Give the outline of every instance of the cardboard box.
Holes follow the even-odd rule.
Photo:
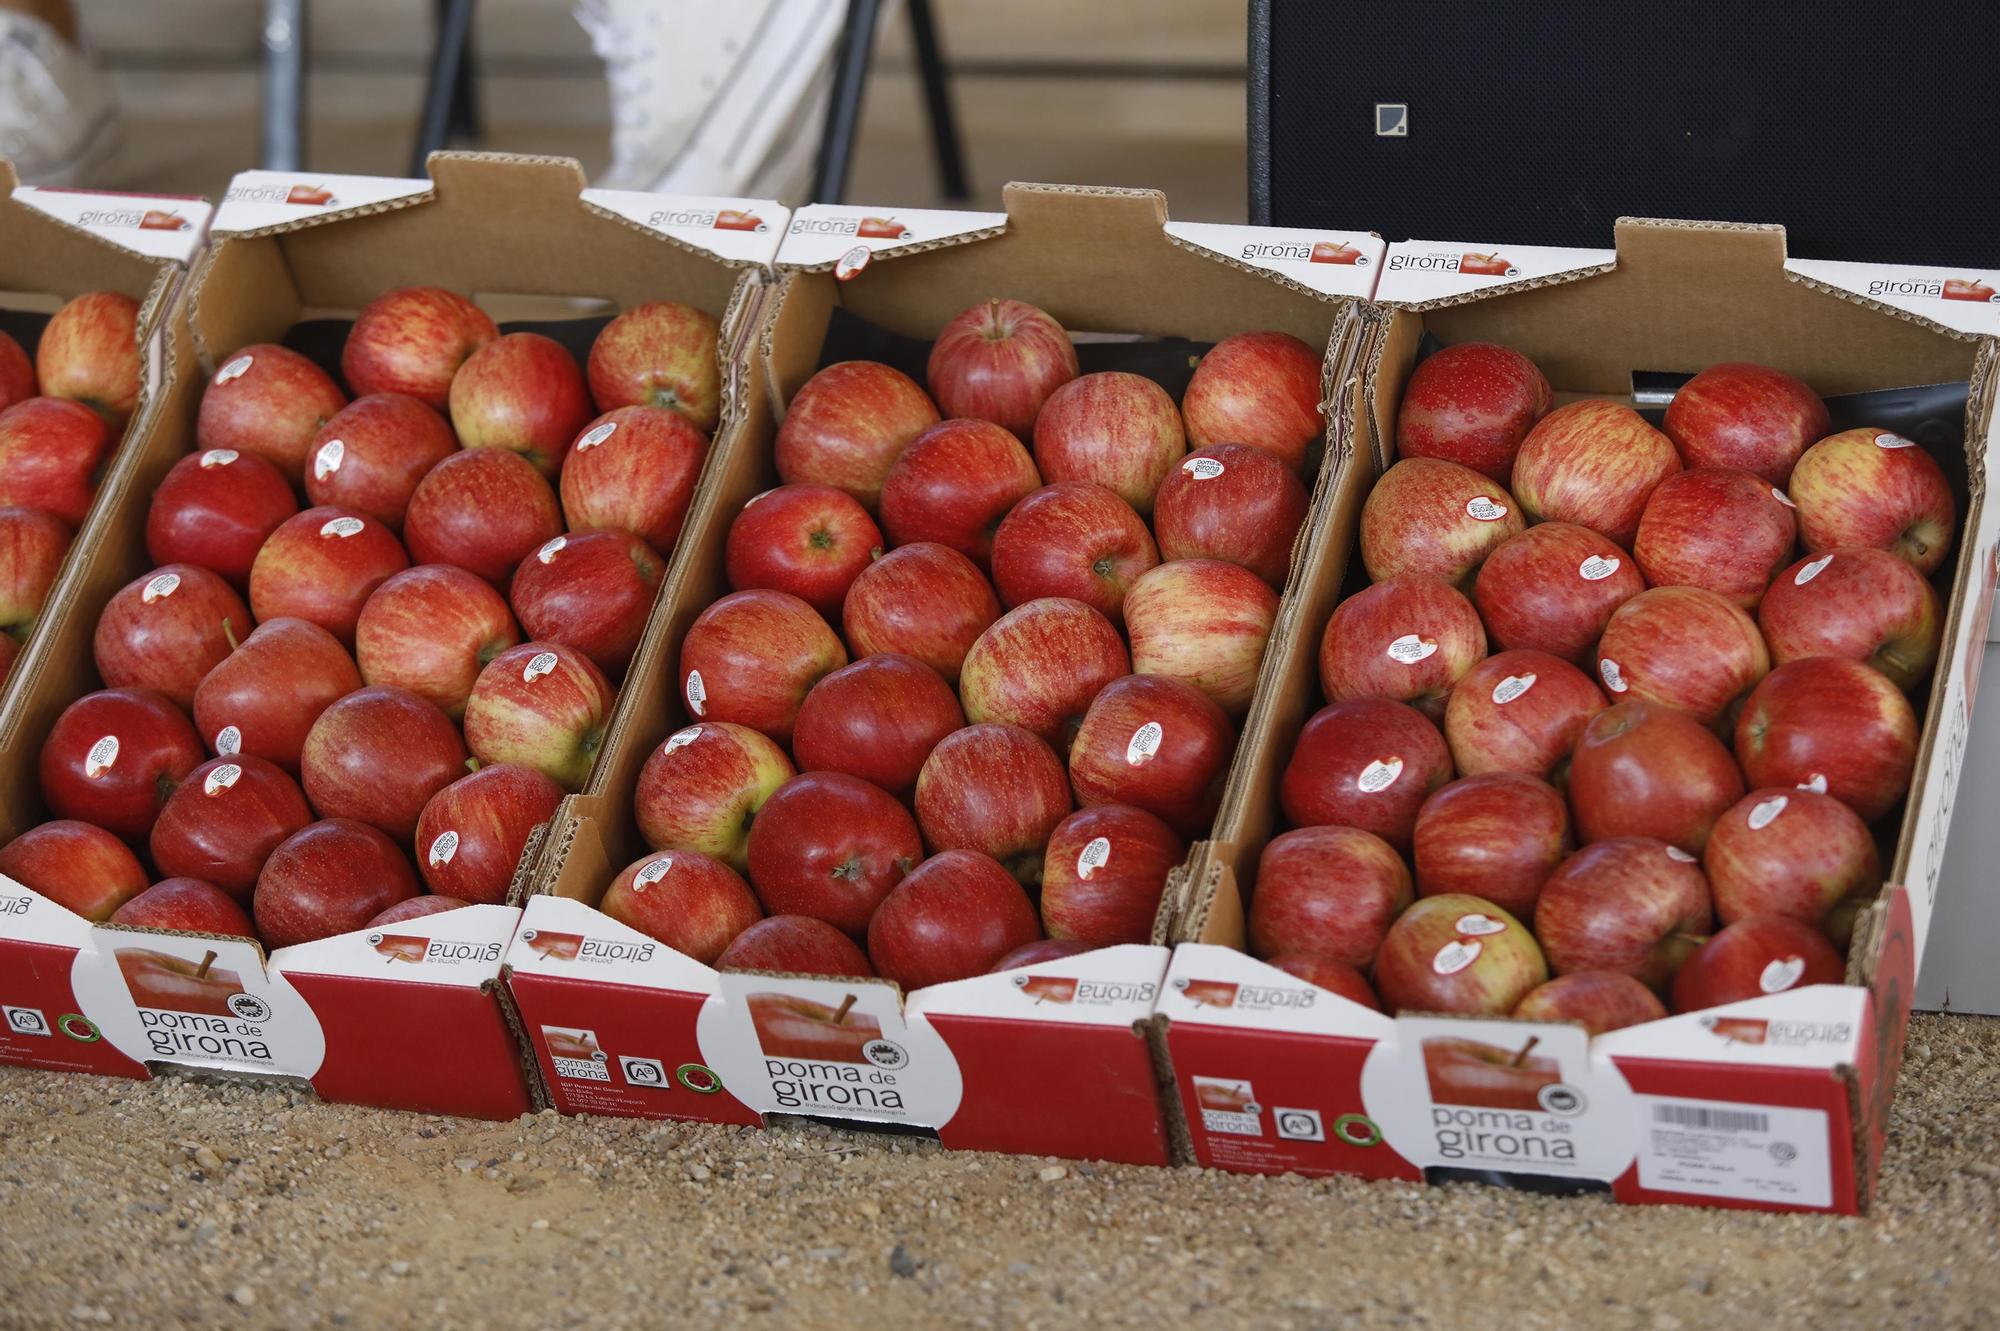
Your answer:
[[[1124,945],[1029,969],[899,993],[896,984],[717,972],[646,938],[594,909],[610,879],[646,851],[630,814],[636,778],[648,751],[683,724],[674,650],[698,613],[727,591],[721,555],[728,525],[747,498],[776,483],[771,444],[785,404],[822,364],[859,355],[893,361],[920,377],[929,339],[960,311],[999,295],[1042,306],[1078,338],[1087,371],[1096,357],[1154,358],[1187,376],[1193,353],[1231,333],[1276,327],[1328,349],[1327,381],[1338,382],[1352,353],[1350,298],[1370,290],[1383,246],[1377,238],[1170,224],[1158,193],[1015,185],[1007,189],[1005,214],[810,207],[798,213],[779,259],[787,274],[768,296],[751,377],[743,445],[707,477],[670,575],[660,669],[601,785],[569,804],[508,960],[509,979],[552,1103],[563,1110],[756,1124],[773,1115],[800,1114],[935,1135],[948,1146],[1162,1163],[1169,1157],[1153,1062],[1143,1033],[1168,956],[1165,946]]]
[[[728,456],[744,415],[735,344],[787,214],[766,201],[676,199],[587,189],[574,161],[438,153],[428,181],[246,173],[235,180],[216,217],[215,237],[169,321],[161,392],[126,465],[104,487],[98,536],[52,614],[51,666],[34,678],[0,767],[5,838],[41,820],[36,756],[53,720],[75,698],[96,687],[90,643],[98,612],[115,591],[150,567],[143,536],[151,494],[165,472],[194,446],[195,409],[211,373],[242,345],[287,340],[332,370],[353,312],[392,287],[435,284],[477,297],[506,326],[526,318],[579,353],[613,312],[651,299],[681,299],[722,317],[725,404],[710,459]],[[483,905],[265,953],[249,941],[94,926],[10,880],[0,879],[0,998],[7,1006],[0,1061],[143,1076],[162,1063],[301,1079],[325,1099],[489,1117],[511,1117],[531,1104],[499,982],[502,955],[519,919],[518,905]],[[607,729],[600,765],[616,757],[623,720],[639,701],[659,647],[658,604]],[[531,871],[540,843],[530,843],[517,884]]]
[[[1182,1145],[1195,1162],[1233,1170],[1414,1178],[1494,1177],[1560,1188],[1607,1188],[1617,1200],[1853,1212],[1865,1209],[1872,1191],[1915,975],[1927,931],[1967,734],[1991,599],[1997,519],[1986,497],[2000,308],[1946,296],[1948,275],[1787,259],[1780,228],[1626,220],[1618,226],[1616,252],[1544,251],[1466,278],[1463,257],[1493,258],[1488,246],[1392,245],[1373,308],[1357,436],[1296,590],[1298,616],[1273,654],[1213,840],[1197,849],[1173,934],[1179,943],[1159,1007],[1184,1117]],[[1276,830],[1276,786],[1302,723],[1318,704],[1315,652],[1333,606],[1365,581],[1352,557],[1360,505],[1392,452],[1400,390],[1425,338],[1500,341],[1534,358],[1563,399],[1580,396],[1633,400],[1635,374],[1687,375],[1719,360],[1756,360],[1800,376],[1832,400],[1837,426],[1854,405],[1839,396],[1919,385],[1959,385],[1967,405],[1920,436],[1958,486],[1960,538],[1937,582],[1949,605],[1943,648],[1929,692],[1916,697],[1924,726],[1917,774],[1886,867],[1890,884],[1857,927],[1846,985],[1807,987],[1587,1039],[1579,1026],[1377,1014],[1294,979],[1244,954],[1244,909],[1262,847]]]

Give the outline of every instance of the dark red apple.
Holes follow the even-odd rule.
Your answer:
[[[1434,577],[1407,577],[1381,581],[1339,603],[1323,632],[1318,657],[1320,678],[1325,695],[1333,702],[1372,697],[1412,704],[1434,721],[1441,720],[1451,691],[1464,674],[1487,655],[1487,631],[1470,601],[1459,590]]]
[[[466,747],[482,764],[516,762],[543,772],[568,790],[580,790],[590,775],[603,741],[616,695],[602,672],[583,655],[561,644],[529,641],[500,653],[482,670],[467,701],[463,722]]]
[[[190,563],[221,574],[240,590],[247,590],[255,555],[272,532],[299,511],[292,489],[280,470],[260,455],[230,449],[216,449],[189,454],[172,467],[154,492],[148,514],[146,536],[148,553],[156,564]]]
[[[572,441],[594,413],[582,372],[570,352],[555,340],[532,332],[505,333],[472,353],[451,380],[449,406],[452,428],[464,448],[499,448],[522,456],[548,477],[560,471]],[[599,410],[629,403],[607,402]]]
[[[794,727],[793,751],[803,769],[847,772],[901,797],[915,788],[920,771],[940,741],[966,724],[956,695],[937,672],[911,656],[883,654],[862,658],[822,678],[804,698]]]
[[[314,820],[297,782],[273,764],[245,754],[208,761],[192,770],[166,802],[150,833],[150,852],[155,865],[164,875],[192,877],[214,884],[237,899],[247,903],[266,860],[278,846]]]
[[[329,706],[311,728],[301,756],[302,784],[312,804],[322,817],[353,819],[379,828],[400,842],[409,844],[424,808],[431,797],[465,774],[467,753],[456,726],[433,704],[404,689],[372,686],[354,692]]]
[[[346,649],[327,630],[301,619],[277,618],[260,625],[237,649],[207,673],[195,691],[193,713],[198,730],[218,756],[246,754],[266,759],[296,775],[307,734],[322,712],[334,702],[361,687],[363,681]]]
[[[1470,342],[1444,347],[1421,361],[1408,378],[1397,415],[1396,440],[1398,456],[1437,458],[1467,466],[1507,485],[1517,452],[1530,429],[1551,408],[1551,386],[1536,364],[1515,350],[1492,343]]]
[[[1674,980],[1672,995],[1674,1011],[1686,1013],[1762,997],[1809,985],[1842,983],[1845,977],[1844,963],[1832,944],[1814,927],[1781,915],[1749,916],[1724,927],[1685,963]]]
[[[1771,486],[1784,488],[1801,453],[1830,431],[1830,416],[1823,400],[1805,384],[1775,369],[1750,363],[1728,362],[1710,366],[1681,386],[1667,408],[1662,426],[1689,467],[1727,467],[1755,473]]]
[[[1944,614],[1937,592],[1911,564],[1887,551],[1863,548],[1832,550],[1803,560],[1777,575],[1759,606],[1758,624],[1778,665],[1812,656],[1835,656],[1868,663],[1908,691],[1928,679],[1940,647]]]
[[[473,904],[454,897],[426,894],[405,899],[387,908],[366,922],[363,927],[369,929],[404,923],[463,908]]]
[[[990,967],[988,973],[995,974],[1014,969],[1047,964],[1097,950],[1095,945],[1072,939],[1055,939],[1046,938],[1035,940],[1015,948],[1002,957]]]
[[[1214,816],[1237,738],[1226,715],[1214,701],[1190,685],[1160,676],[1130,675],[1106,685],[1092,701],[1069,751],[1070,776],[1081,806],[1119,804],[1135,806],[1159,816],[1185,838],[1205,835]]]
[[[1363,562],[1372,581],[1416,576],[1434,578],[1459,586],[1467,584],[1483,560],[1501,544],[1525,529],[1521,507],[1505,488],[1488,477],[1458,464],[1420,457],[1395,463],[1375,485],[1362,508],[1359,540]]]
[[[680,665],[681,693],[690,713],[696,718],[729,721],[753,726],[781,743],[789,743],[799,709],[807,693],[821,678],[849,662],[839,638],[809,605],[788,593],[766,590],[735,592],[713,603],[693,622],[682,643]]]
[[[33,363],[16,339],[4,332],[0,332],[0,410],[36,395]]]
[[[1709,936],[1713,915],[1709,887],[1695,857],[1655,839],[1633,837],[1588,844],[1565,861],[1545,884],[1537,904],[1536,931],[1555,973],[1608,970],[1629,974],[1661,992],[1682,963]]]
[[[1907,792],[1914,771],[1919,737],[1918,720],[1908,700],[1892,681],[1867,665],[1835,657],[1812,657],[1776,667],[1754,691],[1736,724],[1735,753],[1752,788],[1802,786],[1835,796],[1871,823],[1890,811]]]
[[[867,929],[868,954],[878,974],[899,984],[906,992],[987,973],[995,962],[1038,937],[1035,910],[1021,886],[995,860],[969,850],[946,850],[918,864],[883,900]]]
[[[1247,924],[1251,951],[1262,958],[1305,953],[1364,968],[1372,965],[1389,927],[1414,901],[1410,874],[1401,857],[1381,837],[1354,827],[1314,826],[1289,831],[1271,840],[1262,851]]]
[[[191,565],[172,565],[143,574],[116,593],[101,612],[93,637],[93,652],[99,676],[112,688],[143,688],[159,693],[184,710],[191,707],[198,684],[208,672],[227,657],[252,626],[251,616],[236,592],[217,574]]]
[[[1007,613],[981,634],[965,657],[959,679],[960,693],[968,721],[1017,725],[1053,744],[1065,744],[1102,688],[1129,673],[1130,661],[1124,640],[1105,617],[1081,602],[1058,597],[1029,602]]]
[[[1324,707],[1304,724],[1284,770],[1278,795],[1286,818],[1300,826],[1339,825],[1362,829],[1380,837],[1400,852],[1408,853],[1419,810],[1431,794],[1452,779],[1452,763],[1444,741],[1433,724],[1410,706],[1378,698],[1363,698]]]
[[[1052,392],[1033,423],[1034,459],[1037,470],[1050,482],[1089,483],[1106,489],[1139,513],[1152,513],[1156,491],[1188,449],[1180,414],[1170,396],[1156,382],[1141,375],[1115,371],[1085,374]]]
[[[1542,779],[1514,772],[1490,772],[1460,779],[1436,790],[1421,806],[1414,825],[1412,859],[1418,894],[1430,896],[1458,893],[1481,896],[1525,921],[1532,921],[1542,885],[1574,848],[1569,813],[1561,794]]]
[[[257,879],[252,905],[257,931],[268,948],[276,949],[316,941],[360,929],[394,904],[419,894],[420,886],[406,854],[389,837],[369,825],[345,819],[330,819],[305,826],[272,851]]]
[[[1162,559],[1212,558],[1238,564],[1256,573],[1275,588],[1282,589],[1288,580],[1294,544],[1308,512],[1308,494],[1297,476],[1272,452],[1225,442],[1200,449],[1181,460],[1160,485],[1154,499],[1153,522]]]
[[[1052,939],[1076,939],[1095,947],[1149,942],[1168,874],[1184,862],[1186,843],[1159,818],[1143,810],[1127,806],[1107,805],[1077,811],[1064,818],[1049,835],[1040,878],[1040,909],[1044,929]]]
[[[1678,708],[1707,726],[1716,723],[1769,672],[1770,656],[1758,627],[1741,607],[1704,588],[1676,587],[1645,590],[1615,611],[1598,643],[1596,671],[1611,698],[1647,701]]]
[[[793,397],[777,433],[774,446],[777,471],[785,483],[836,486],[872,510],[879,501],[882,482],[893,462],[916,436],[940,421],[938,410],[916,381],[886,365],[863,360],[831,364],[810,377]]]
[[[1017,503],[997,527],[992,548],[993,578],[1005,603],[1014,607],[1042,597],[1065,597],[1091,605],[1114,623],[1122,622],[1124,600],[1135,580],[1159,563],[1157,548],[1144,522],[1128,503],[1102,485],[1064,480],[1041,488]]]
[[[0,505],[34,508],[48,512],[72,527],[80,525],[92,505],[99,473],[112,439],[102,418],[85,406],[53,397],[32,398],[0,411]]]
[[[141,689],[111,689],[85,695],[63,710],[42,746],[38,766],[43,799],[55,817],[90,822],[136,844],[145,841],[164,803],[184,777],[202,761],[205,750],[185,715],[163,696]]]
[[[927,758],[916,783],[913,804],[924,841],[933,851],[955,849],[975,850],[996,859],[1027,886],[1039,884],[1045,849],[1052,831],[1071,809],[1070,790],[1062,762],[1044,740],[1016,726],[989,723],[967,726],[942,739]]]
[[[1385,1010],[1500,1016],[1510,1013],[1523,997],[1548,979],[1548,964],[1530,932],[1503,909],[1476,896],[1454,894],[1423,898],[1403,913],[1388,930],[1375,961],[1374,976]]]
[[[950,682],[957,683],[965,657],[979,636],[1001,615],[998,599],[986,577],[970,559],[956,551],[934,543],[917,543],[892,550],[862,570],[850,587],[842,607],[841,623],[848,645],[857,656],[890,653],[908,654],[929,666]]]
[[[562,533],[562,518],[552,489],[530,462],[505,450],[468,448],[443,459],[427,473],[413,494],[404,521],[404,535],[412,558],[417,564],[444,563],[467,569],[499,587],[505,586],[519,562]]]
[[[481,768],[438,790],[425,804],[416,826],[414,846],[418,868],[431,892],[470,903],[504,904],[530,835],[552,817],[565,792],[541,771],[506,763]]]
[[[1267,958],[1267,964],[1293,977],[1327,990],[1371,1010],[1381,1011],[1380,1002],[1363,972],[1352,965],[1325,957],[1296,953]]]
[[[329,375],[305,355],[276,344],[260,343],[241,348],[219,367],[202,395],[195,428],[200,450],[224,449],[259,455],[279,469],[293,486],[301,483],[310,467],[312,444],[319,431],[347,405],[347,399]]]
[[[1275,330],[1237,334],[1216,344],[1200,361],[1182,399],[1189,441],[1198,448],[1218,443],[1238,443],[1269,451],[1295,471],[1302,469],[1311,449],[1327,428],[1321,408],[1323,349],[1317,350],[1295,337]]]
[[[873,970],[860,946],[838,929],[818,919],[797,915],[779,915],[760,920],[742,931],[714,961],[716,969],[755,970],[844,978],[873,976]]]
[[[79,821],[58,819],[31,828],[0,848],[0,874],[12,879],[62,907],[92,921],[105,921],[124,903],[143,892],[148,883],[144,869],[124,842],[107,830]]]
[[[1874,839],[1857,814],[1832,796],[1801,789],[1763,789],[1748,794],[1717,821],[1704,855],[1704,867],[1710,880],[1718,916],[1726,924],[1755,915],[1783,915],[1823,928],[1836,943],[1844,946],[1851,936],[1855,913],[1876,897],[1883,877]]]
[[[1578,737],[1569,768],[1568,787],[1579,837],[1587,843],[1621,837],[1650,837],[1699,856],[1718,817],[1745,794],[1744,779],[1728,749],[1711,731],[1681,711],[1646,701],[1625,701],[1594,716]]]
[[[666,568],[663,559],[641,539],[625,532],[597,531],[556,536],[519,564],[512,580],[510,602],[528,636],[539,640],[560,642],[585,654],[610,677],[622,676],[639,644]]]
[[[256,938],[251,919],[237,900],[211,883],[188,877],[173,877],[154,884],[116,909],[108,923],[118,926],[171,930],[180,932]]]
[[[752,822],[772,794],[797,773],[783,749],[759,731],[733,723],[701,722],[674,732],[648,756],[637,781],[634,803],[638,827],[647,844],[657,849],[693,849],[723,861],[742,874],[748,870],[747,845]]]
[[[415,398],[400,394],[372,394],[358,399],[343,408],[311,439],[303,485],[312,504],[340,506],[374,517],[393,531],[399,531],[414,490],[433,465],[459,448],[451,428],[439,414]]]
[[[1632,557],[1589,528],[1551,521],[1530,528],[1500,545],[1479,568],[1473,598],[1495,645],[1503,650],[1533,648],[1582,666],[1592,665],[1592,651],[1615,609],[1645,589],[1646,583]]]
[[[916,542],[935,542],[957,550],[984,567],[989,563],[996,527],[1016,503],[1042,485],[1042,479],[1021,442],[999,426],[983,420],[950,419],[928,429],[909,444],[884,477],[880,500],[880,522],[892,544],[899,546]]]
[[[250,604],[260,621],[280,617],[301,618],[320,625],[351,648],[360,611],[375,589],[410,563],[397,537],[377,520],[334,507],[314,507],[294,516],[276,529],[258,553],[250,578]]]
[[[399,393],[413,396],[438,412],[446,410],[452,378],[469,356],[500,335],[494,321],[469,300],[435,286],[394,289],[373,301],[359,313],[345,340],[341,361],[342,376],[356,394]]]
[[[1452,691],[1446,710],[1444,731],[1456,769],[1465,776],[1492,771],[1512,771],[1557,780],[1566,768],[1575,740],[1590,718],[1607,707],[1604,697],[1588,677],[1570,663],[1541,652],[1524,650],[1505,652],[1486,658],[1466,673]]]
[[[806,773],[787,782],[764,803],[749,831],[748,874],[765,906],[775,914],[805,915],[827,922],[859,940],[885,897],[924,855],[916,822],[900,803],[879,788],[840,772]]]
[[[400,687],[427,699],[453,718],[460,717],[482,668],[501,652],[521,642],[521,635],[506,601],[487,582],[468,570],[442,564],[424,564],[393,575],[374,591],[362,608],[355,632],[355,653],[362,677],[371,685]]]
[[[1572,1022],[1582,1025],[1593,1036],[1667,1017],[1667,1010],[1652,990],[1631,975],[1608,971],[1580,971],[1556,977],[1532,990],[1513,1008],[1514,1019],[1541,1022]]]
[[[787,592],[805,601],[831,622],[838,619],[850,585],[884,549],[884,536],[860,502],[840,489],[821,485],[786,485],[751,498],[731,523],[725,547],[725,563],[730,586],[738,591],[761,588]]]
[[[992,299],[964,311],[942,327],[929,355],[926,371],[930,392],[944,416],[989,421],[1026,439],[1045,401],[1056,389],[1079,374],[1076,352],[1063,328],[1045,312],[1018,300]]]
[[[719,322],[707,312],[679,302],[657,301],[641,304],[619,314],[598,333],[588,356],[589,388],[600,412],[636,405],[675,410],[704,432],[713,432],[719,422],[722,394]]]
[[[1799,536],[1806,550],[1816,553],[1835,548],[1860,547],[1889,550],[1928,577],[1941,568],[1953,544],[1957,505],[1949,482],[1938,462],[1912,440],[1887,431],[1863,428],[1844,431],[1817,442],[1800,458],[1790,482],[1790,498],[1797,505]]]
[[[1754,609],[1774,576],[1791,558],[1797,532],[1791,502],[1751,472],[1703,468],[1670,475],[1657,486],[1644,509],[1633,550],[1647,581],[1656,586],[1701,586],[1747,609]]]
[[[1631,549],[1647,500],[1661,482],[1684,466],[1671,441],[1625,404],[1587,398],[1553,410],[1532,428],[1517,453],[1510,486],[1528,517],[1538,521],[1558,521],[1589,527],[1622,548]]]
[[[616,409],[587,424],[574,441],[564,462],[560,482],[561,509],[571,531],[606,529],[630,531],[664,554],[671,551],[678,540],[710,445],[706,436],[679,413],[662,407],[633,406]]]

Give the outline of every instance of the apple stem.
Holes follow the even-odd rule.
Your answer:
[[[832,1025],[842,1025],[846,1016],[857,1000],[857,995],[850,993],[845,997],[833,1016]]]
[[[238,648],[240,644],[234,632],[230,618],[225,616],[222,621],[223,630],[232,652]]]
[[[218,953],[211,949],[206,952],[195,973],[195,978],[200,979],[206,978],[214,961],[217,959]]]
[[[1521,1067],[1528,1054],[1539,1042],[1539,1035],[1530,1037],[1510,1061],[1509,1066],[1517,1068]]]

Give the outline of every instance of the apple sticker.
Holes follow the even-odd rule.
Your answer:
[[[1889,450],[1908,448],[1916,446],[1914,441],[1897,434],[1884,432],[1875,436],[1874,442],[1878,448]]]
[[[1460,917],[1455,923],[1455,932],[1477,936],[1483,936],[1503,932],[1506,926],[1502,921],[1480,913],[1470,913]]]
[[[608,421],[593,427],[584,433],[576,443],[574,451],[579,452],[585,451],[606,441],[615,433],[618,427],[616,421]]]
[[[690,726],[677,731],[665,741],[662,751],[664,755],[670,755],[692,743],[701,735],[700,726]]]
[[[1787,508],[1796,509],[1796,505],[1785,492],[1774,486],[1770,492],[1773,498]]]
[[[858,244],[845,251],[837,260],[833,271],[837,281],[847,281],[858,275],[872,259],[872,251],[864,244]]]
[[[1621,668],[1615,660],[1607,657],[1599,661],[1599,672],[1607,689],[1613,693],[1623,693],[1629,688],[1622,676]]]
[[[1760,831],[1769,826],[1784,811],[1788,804],[1788,797],[1781,794],[1759,802],[1751,811],[1747,819],[1748,827],[1754,831]]]
[[[673,861],[671,856],[665,856],[651,861],[640,869],[635,876],[634,892],[661,881],[671,869]]]
[[[1482,944],[1476,940],[1455,939],[1440,948],[1433,958],[1432,968],[1439,976],[1449,976],[1464,970],[1476,961],[1482,950]]]
[[[1768,963],[1759,976],[1759,987],[1764,994],[1774,994],[1790,989],[1801,977],[1805,968],[1805,960],[1797,955],[1774,960]]]
[[[1111,844],[1108,838],[1099,835],[1084,846],[1079,854],[1076,867],[1079,878],[1087,882],[1097,869],[1108,863],[1111,851]]]
[[[203,794],[212,797],[234,786],[241,777],[243,768],[236,764],[222,764],[211,771],[205,779],[203,785]]]
[[[523,671],[523,683],[532,683],[539,678],[552,673],[560,661],[555,652],[545,651],[536,654],[527,664]]]
[[[1621,561],[1614,557],[1592,555],[1581,563],[1578,570],[1580,577],[1587,581],[1598,581],[1613,575],[1620,566]]]
[[[1373,760],[1362,770],[1357,779],[1357,785],[1363,793],[1378,793],[1392,786],[1403,772],[1405,764],[1401,757]]]
[[[1818,576],[1832,561],[1834,556],[1829,553],[1811,561],[1799,569],[1794,578],[1795,586],[1804,586]]]
[[[1191,458],[1182,463],[1182,469],[1197,481],[1217,478],[1225,473],[1225,466],[1221,461],[1210,458]]]
[[[1164,733],[1162,725],[1156,721],[1148,721],[1135,731],[1128,743],[1125,759],[1131,767],[1139,767],[1150,761],[1156,754],[1163,740]]]
[[[1513,701],[1527,693],[1536,684],[1537,676],[1532,673],[1522,675],[1511,675],[1501,680],[1492,691],[1492,700],[1497,705],[1504,705]]]
[[[455,855],[460,843],[459,834],[454,830],[447,830],[434,839],[427,853],[427,864],[433,868],[449,864]]]
[[[85,776],[94,780],[115,765],[120,749],[120,739],[115,735],[106,735],[95,742],[87,752],[85,762]]]
[[[1483,522],[1497,521],[1506,517],[1509,511],[1506,506],[1486,496],[1478,496],[1466,502],[1465,511],[1473,519]]]
[[[345,446],[343,441],[337,438],[328,441],[316,452],[314,460],[314,479],[324,480],[339,469],[344,459]]]
[[[1427,639],[1415,634],[1406,634],[1389,643],[1385,654],[1393,660],[1406,665],[1413,665],[1426,659],[1437,652],[1438,647],[1435,639]]]
[[[541,564],[547,565],[552,563],[557,554],[567,547],[567,537],[560,535],[543,544],[537,552],[536,557]]]
[[[1677,846],[1668,845],[1665,854],[1671,859],[1683,863],[1694,863],[1698,860],[1696,856]]]
[[[1805,782],[1800,783],[1797,788],[1803,790],[1818,794],[1825,794],[1829,791],[1827,779],[1823,773],[1812,773]]]
[[[241,355],[225,364],[217,373],[214,380],[215,385],[225,384],[240,377],[250,369],[253,363],[253,356]]]
[[[357,534],[365,529],[365,523],[359,518],[348,515],[327,521],[320,529],[320,535],[324,538],[332,538],[345,539]]]
[[[214,744],[215,752],[220,756],[235,755],[241,751],[242,736],[239,728],[232,724],[224,727],[216,733]]]
[[[198,465],[204,469],[229,465],[239,458],[239,453],[232,449],[216,449],[204,451],[200,454]]]
[[[699,670],[690,670],[685,681],[684,692],[687,703],[691,711],[698,717],[705,715],[705,702],[707,697],[704,684]]]
[[[142,590],[141,599],[144,604],[151,604],[172,595],[181,584],[181,577],[176,573],[161,573],[147,582]]]

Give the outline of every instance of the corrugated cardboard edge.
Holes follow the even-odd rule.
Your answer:
[[[332,223],[414,207],[433,201],[437,192],[434,176],[424,191],[406,196],[303,215],[294,219],[261,227],[239,230],[218,230],[211,225],[210,238],[204,248],[210,247],[221,240],[249,240],[289,234]],[[581,167],[571,159],[521,156],[514,154],[464,154],[432,153],[426,164],[442,156],[500,157],[540,163],[568,163],[575,165],[581,180]]]
[[[1003,224],[873,249],[870,255],[870,262],[966,245],[993,238],[1005,233],[1007,227]],[[772,270],[778,273],[832,273],[841,261],[835,260],[811,264],[774,262]]]
[[[1469,291],[1412,302],[1379,301],[1383,307],[1415,313],[1421,313],[1479,301],[1502,295],[1508,295],[1585,280],[1615,270],[1617,264],[1615,260],[1607,263],[1572,269],[1557,273],[1488,285]]]

